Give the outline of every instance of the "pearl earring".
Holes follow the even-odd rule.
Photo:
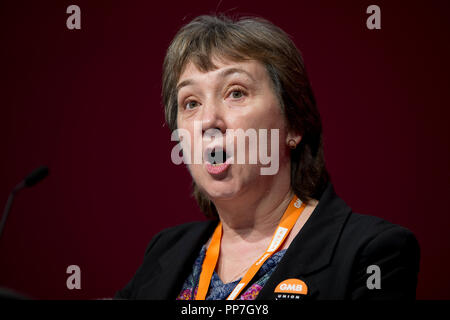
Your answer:
[[[290,139],[288,142],[288,144],[289,148],[294,149],[295,149],[297,145],[295,140],[294,139]]]

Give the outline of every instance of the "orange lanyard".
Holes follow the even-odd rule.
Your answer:
[[[307,205],[295,196],[294,196],[282,217],[280,222],[273,236],[269,246],[261,257],[252,265],[236,287],[235,288],[228,297],[227,300],[234,300],[249,283],[267,259],[273,255],[282,245],[292,229],[305,207]],[[219,257],[222,233],[222,225],[220,221],[215,230],[205,256],[202,266],[197,293],[195,299],[198,300],[205,300],[210,284],[211,279]]]

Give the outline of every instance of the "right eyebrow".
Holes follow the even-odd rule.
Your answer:
[[[181,88],[185,86],[192,85],[196,82],[195,81],[191,79],[186,79],[188,80],[181,81],[176,87],[176,91],[178,92]]]

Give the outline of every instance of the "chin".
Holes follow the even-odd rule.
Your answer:
[[[205,193],[212,201],[217,200],[227,200],[235,198],[239,194],[240,188],[233,183],[221,181],[214,181],[207,184],[201,187]]]
[[[231,200],[236,198],[249,188],[249,181],[256,181],[256,173],[254,179],[250,179],[252,178],[251,172],[241,170],[236,172],[229,170],[226,175],[220,179],[211,177],[208,173],[195,171],[197,180],[194,178],[197,185],[209,199],[213,201],[218,200]]]

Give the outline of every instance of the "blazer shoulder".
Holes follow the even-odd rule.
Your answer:
[[[390,222],[378,217],[356,213],[352,213],[349,218],[345,231],[347,234],[351,234],[353,239],[360,239],[361,242],[368,243],[378,238],[385,238],[393,240],[401,238],[405,238],[416,239],[412,231],[402,226]]]
[[[169,264],[165,263],[165,267],[173,268],[184,265],[179,261],[187,261],[192,255],[192,248],[196,246],[207,234],[209,228],[213,228],[216,222],[212,221],[203,221],[201,222],[192,222],[164,229],[154,236],[148,245],[144,255],[143,262],[136,272],[134,276],[125,287],[117,292],[115,296],[116,299],[135,299],[142,296],[141,292],[147,284],[155,280],[161,272],[160,260],[165,257]],[[167,285],[169,281],[165,281],[161,286]],[[176,270],[173,274],[178,274],[180,270]]]
[[[146,255],[151,251],[158,248],[165,248],[172,247],[178,243],[182,243],[186,241],[190,241],[192,236],[202,234],[215,225],[218,222],[214,220],[209,220],[205,221],[201,221],[191,222],[174,226],[169,228],[164,229],[155,235],[152,239],[148,245],[145,253]]]
[[[352,299],[414,299],[420,262],[420,246],[413,232],[406,228],[387,221],[380,218],[358,214],[354,214],[354,216],[350,218],[347,236],[349,241],[357,239],[356,254],[353,266],[353,272],[349,294]],[[379,282],[381,290],[371,290],[367,284],[370,280],[370,272],[374,272],[375,268],[381,273]]]
[[[157,235],[165,237],[178,237],[187,233],[188,232],[200,232],[206,229],[212,225],[213,224],[217,224],[217,220],[207,220],[205,221],[198,221],[190,222],[174,226],[164,229],[157,234]]]

